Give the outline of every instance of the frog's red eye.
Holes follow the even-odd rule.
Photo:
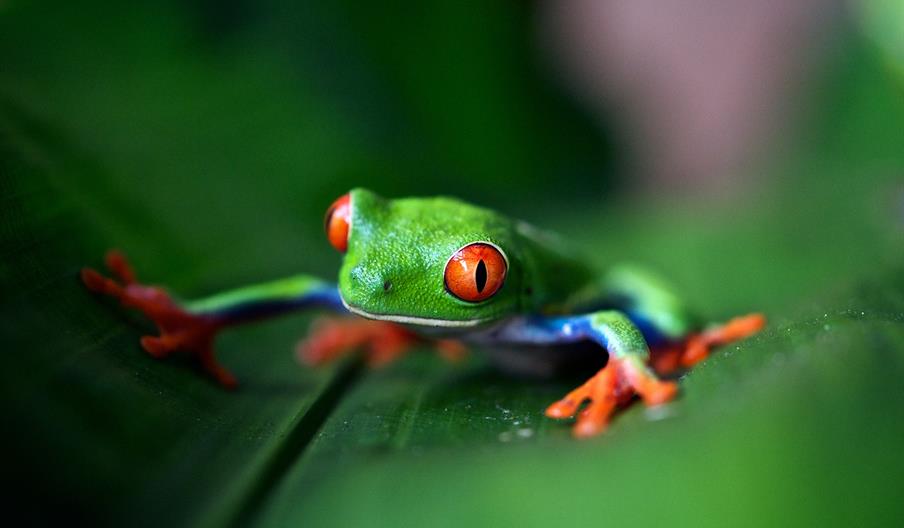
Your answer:
[[[341,252],[346,252],[348,244],[348,235],[350,227],[351,215],[350,194],[345,194],[336,200],[327,211],[325,218],[325,228],[328,240],[335,248]]]
[[[463,247],[453,254],[445,266],[444,279],[446,289],[461,300],[472,302],[479,302],[489,298],[501,288],[505,279],[507,270],[507,262],[501,251],[492,244],[481,242],[475,242]]]

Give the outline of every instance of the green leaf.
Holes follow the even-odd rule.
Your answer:
[[[237,16],[206,7],[139,7],[87,3],[67,6],[6,5],[0,13],[0,328],[6,351],[0,377],[8,479],[16,484],[15,507],[40,521],[125,525],[548,525],[552,524],[825,525],[897,525],[904,515],[897,490],[904,466],[899,443],[904,434],[904,284],[902,191],[904,99],[872,50],[850,36],[814,99],[805,141],[765,172],[758,190],[721,201],[599,203],[612,155],[587,118],[578,114],[529,61],[530,13],[522,8],[482,7],[476,18],[462,5],[389,17],[379,8],[342,3],[279,9],[236,2]],[[293,360],[292,346],[312,318],[306,314],[230,332],[218,341],[219,355],[243,384],[229,394],[204,378],[183,358],[155,362],[138,348],[138,337],[153,330],[145,320],[83,290],[76,276],[84,265],[99,266],[104,250],[117,245],[133,258],[140,276],[188,296],[303,271],[332,276],[339,258],[322,238],[321,216],[327,203],[353,185],[368,185],[389,195],[451,193],[526,217],[572,237],[602,266],[626,259],[661,268],[711,320],[763,309],[771,321],[764,333],[717,353],[683,379],[681,399],[655,412],[636,404],[618,415],[607,435],[583,443],[572,440],[567,424],[546,420],[542,409],[582,380],[524,380],[499,374],[480,353],[451,366],[425,349],[379,371],[366,371],[356,359],[322,369],[304,369]]]

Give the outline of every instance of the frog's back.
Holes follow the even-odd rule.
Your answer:
[[[523,285],[523,311],[529,313],[556,314],[569,313],[578,300],[593,288],[598,276],[595,271],[577,251],[569,246],[556,234],[540,230],[524,222],[515,222],[514,228],[521,242],[522,250],[521,260],[523,277],[521,281]]]

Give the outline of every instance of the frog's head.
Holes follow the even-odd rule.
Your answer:
[[[355,189],[337,200],[328,210],[326,220],[327,235],[332,245],[345,254],[339,277],[339,292],[348,310],[365,317],[431,327],[471,327],[496,320],[518,310],[521,275],[517,238],[512,221],[491,211],[448,198],[410,198],[389,200],[363,189]]]

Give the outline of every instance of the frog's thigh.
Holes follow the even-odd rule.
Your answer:
[[[619,266],[612,269],[603,280],[601,287],[601,297],[609,299],[616,299],[615,307],[626,314],[630,318],[646,337],[648,342],[671,341],[681,339],[700,325],[687,306],[664,280],[652,273],[634,266]]]

